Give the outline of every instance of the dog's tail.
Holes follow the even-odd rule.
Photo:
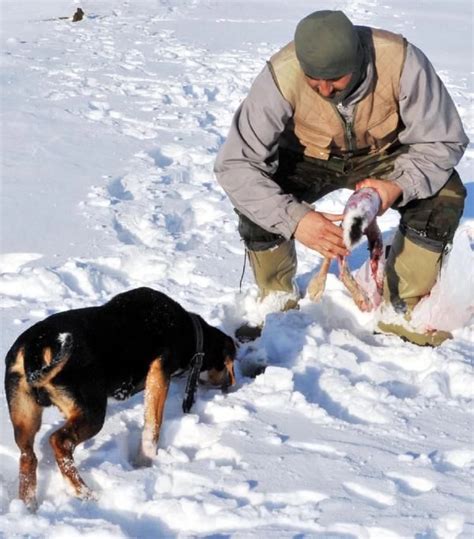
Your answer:
[[[28,384],[34,387],[40,387],[46,384],[59,373],[70,358],[73,346],[73,339],[71,333],[61,333],[51,340],[49,345],[42,342],[36,342],[34,346],[25,348],[25,373]]]

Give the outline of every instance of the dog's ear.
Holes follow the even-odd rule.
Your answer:
[[[224,357],[230,357],[231,359],[235,359],[236,353],[237,353],[238,343],[231,338],[231,337],[226,335],[225,337],[224,348],[223,353],[224,351]]]

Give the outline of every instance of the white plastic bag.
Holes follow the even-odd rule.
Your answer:
[[[474,315],[474,255],[470,243],[474,236],[474,226],[465,224],[457,229],[451,250],[444,258],[439,276],[429,295],[423,298],[413,310],[410,325],[416,330],[422,332],[434,329],[450,331],[460,328],[467,324]],[[382,299],[375,286],[375,282],[370,273],[369,261],[367,260],[359,269],[354,272],[354,277],[376,307],[381,304]],[[383,271],[386,259],[381,259],[379,263],[379,271]]]
[[[411,322],[419,330],[439,329],[449,331],[463,327],[474,315],[474,254],[469,243],[474,236],[474,228],[466,224],[458,229],[454,237],[452,249],[444,259],[438,279],[431,291],[431,293],[420,301],[413,310]]]

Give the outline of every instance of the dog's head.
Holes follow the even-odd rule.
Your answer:
[[[213,338],[210,346],[206,347],[205,368],[207,371],[207,380],[211,385],[220,387],[224,390],[235,384],[234,362],[236,354],[236,346],[232,338],[226,335],[218,329],[212,328],[219,334],[215,335],[213,331]]]

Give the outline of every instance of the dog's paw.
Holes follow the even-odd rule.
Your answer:
[[[151,467],[153,462],[152,459],[144,455],[138,455],[135,459],[133,463],[134,467],[137,468],[144,468]]]
[[[149,454],[144,452],[142,448],[141,447],[133,462],[133,466],[137,468],[147,467],[151,467],[152,466],[154,454],[153,455],[153,456]]]
[[[31,497],[28,497],[30,498],[23,500],[24,503],[27,509],[30,513],[36,513],[38,508],[38,504],[37,500],[35,496]]]
[[[90,501],[97,502],[98,498],[97,494],[88,487],[84,485],[84,486],[79,489],[76,493],[77,496],[80,500],[85,501]]]

